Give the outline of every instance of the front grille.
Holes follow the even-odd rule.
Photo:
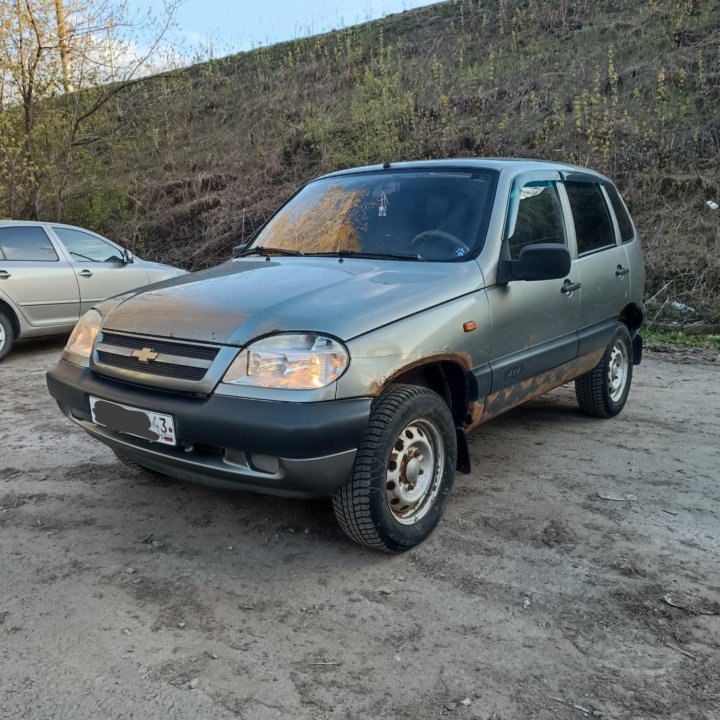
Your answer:
[[[203,367],[193,367],[164,362],[140,363],[136,358],[119,355],[103,351],[98,351],[98,359],[100,363],[114,367],[128,369],[146,374],[162,376],[197,381],[202,380],[208,369]]]
[[[105,332],[102,336],[102,344],[134,349],[141,349],[145,347],[151,347],[155,352],[183,357],[210,360],[214,360],[219,350],[217,347],[191,344],[138,336],[131,336]]]
[[[94,368],[98,372],[113,376],[124,377],[118,373],[124,370],[129,370],[146,376],[163,377],[196,382],[203,379],[221,349],[217,346],[189,343],[171,340],[109,332],[102,332],[96,346],[97,353]],[[148,349],[157,354],[153,360],[142,362],[136,357],[131,356],[134,351]]]

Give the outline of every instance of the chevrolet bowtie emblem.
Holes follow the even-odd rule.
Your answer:
[[[137,359],[141,363],[147,364],[148,362],[153,361],[158,357],[159,353],[154,351],[152,348],[144,347],[142,349],[134,350],[131,354],[131,356]]]

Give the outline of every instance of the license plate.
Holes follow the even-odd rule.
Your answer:
[[[166,445],[176,445],[176,437],[173,417],[168,415],[103,400],[98,398],[90,397],[90,406],[93,422],[116,432],[130,435]]]

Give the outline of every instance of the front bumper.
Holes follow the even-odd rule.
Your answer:
[[[214,395],[202,397],[158,391],[101,377],[91,371],[61,360],[47,375],[48,390],[64,414],[94,437],[138,464],[179,479],[219,487],[298,497],[317,497],[331,493],[346,481],[368,421],[371,398],[356,398],[323,402],[282,402]],[[167,446],[113,431],[92,422],[88,396],[174,416],[178,446]]]

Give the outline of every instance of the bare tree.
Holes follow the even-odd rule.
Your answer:
[[[95,118],[107,104],[127,87],[141,81],[153,68],[152,63],[173,20],[177,0],[169,0],[161,17],[131,15],[124,0],[4,0],[0,4],[0,176],[0,198],[4,196],[6,213],[32,218],[40,216],[41,195],[53,197],[51,213],[56,216],[61,214],[70,172],[80,154],[113,132],[106,119],[95,124]]]
[[[63,0],[54,0],[56,21],[58,49],[60,57],[61,67],[62,71],[63,85],[65,92],[73,92],[74,88],[71,77],[70,49],[69,48],[68,35],[65,6]]]

